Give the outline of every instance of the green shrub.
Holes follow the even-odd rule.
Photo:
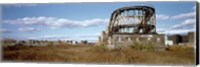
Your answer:
[[[149,43],[145,45],[143,44],[141,44],[137,42],[135,42],[132,46],[131,44],[131,48],[138,50],[153,50],[154,49],[152,43]]]
[[[145,45],[144,48],[144,49],[149,50],[154,50],[153,44],[151,43],[149,43]]]
[[[106,46],[104,45],[97,45],[99,46],[95,46],[91,49],[88,51],[95,52],[106,52],[107,50]]]
[[[143,46],[137,42],[135,42],[132,46],[131,44],[131,48],[138,49],[136,50],[141,50]]]
[[[53,42],[49,42],[48,45],[49,47],[54,46],[54,43]]]

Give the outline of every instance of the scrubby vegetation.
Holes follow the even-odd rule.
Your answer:
[[[104,46],[106,45],[98,45],[100,46],[95,46],[87,51],[90,52],[96,52],[100,53],[108,51],[108,49]]]
[[[51,46],[53,45],[47,46],[16,46],[4,47],[3,50],[3,61],[21,61],[25,62],[29,61],[36,62],[57,62],[76,63],[102,63],[121,64],[176,64],[174,65],[181,64],[185,64],[183,65],[191,64],[195,64],[194,52],[193,48],[184,47],[178,46],[172,46],[166,51],[154,51],[148,50],[144,51],[139,49],[143,48],[147,48],[150,49],[153,47],[146,47],[135,44],[135,46],[130,47],[132,48],[120,49],[107,49],[102,45],[98,46],[84,45],[61,45]]]
[[[131,45],[131,48],[138,50],[144,50],[148,51],[146,50],[150,51],[154,50],[154,48],[151,42],[149,42],[149,43],[144,45],[136,42],[135,43]]]

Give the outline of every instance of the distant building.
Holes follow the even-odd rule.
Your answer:
[[[188,35],[183,36],[185,35],[182,36],[182,41],[180,42],[185,43],[189,42],[188,41]]]
[[[81,40],[81,44],[86,45],[88,44],[88,41],[86,40]]]
[[[194,34],[196,33],[192,32],[189,32],[188,35],[188,42],[190,43],[194,43],[195,39],[194,41]]]
[[[173,45],[173,41],[171,40],[166,40],[165,43],[165,45]]]
[[[186,43],[194,44],[195,40],[194,42],[194,32],[188,32],[188,34],[186,35],[179,35],[177,34],[168,36],[168,38],[167,36],[168,40],[173,41],[174,46],[176,43],[176,45]]]
[[[177,34],[176,35],[172,35],[168,36],[168,40],[172,40],[173,42],[173,44],[177,44],[181,42],[182,42],[182,36]]]

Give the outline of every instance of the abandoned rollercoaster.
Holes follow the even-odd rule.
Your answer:
[[[157,34],[156,31],[156,15],[155,10],[153,6],[131,6],[127,7],[123,7],[116,10],[111,14],[111,18],[110,19],[109,24],[106,31],[103,31],[99,39],[100,44],[103,44],[110,48],[121,48],[129,46],[135,43],[139,43],[143,45],[150,44],[155,48],[157,49],[159,47],[164,47],[164,35],[162,34]],[[155,45],[152,45],[153,44]]]

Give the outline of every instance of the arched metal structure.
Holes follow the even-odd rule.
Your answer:
[[[126,7],[120,8],[114,11],[111,16],[107,30],[102,32],[101,36],[99,38],[99,43],[103,45],[105,45],[109,48],[121,48],[130,46],[135,44],[138,43],[141,45],[149,45],[159,50],[161,47],[161,49],[165,48],[164,45],[165,41],[164,40],[164,35],[162,34],[157,34],[156,31],[156,18],[155,9],[151,6],[128,6],[130,7]]]
[[[139,34],[149,34],[156,33],[156,20],[155,9],[153,7],[145,6],[129,6],[131,7],[126,7],[120,8],[114,11],[111,16],[108,28],[108,34],[109,36],[114,34],[121,33]]]

